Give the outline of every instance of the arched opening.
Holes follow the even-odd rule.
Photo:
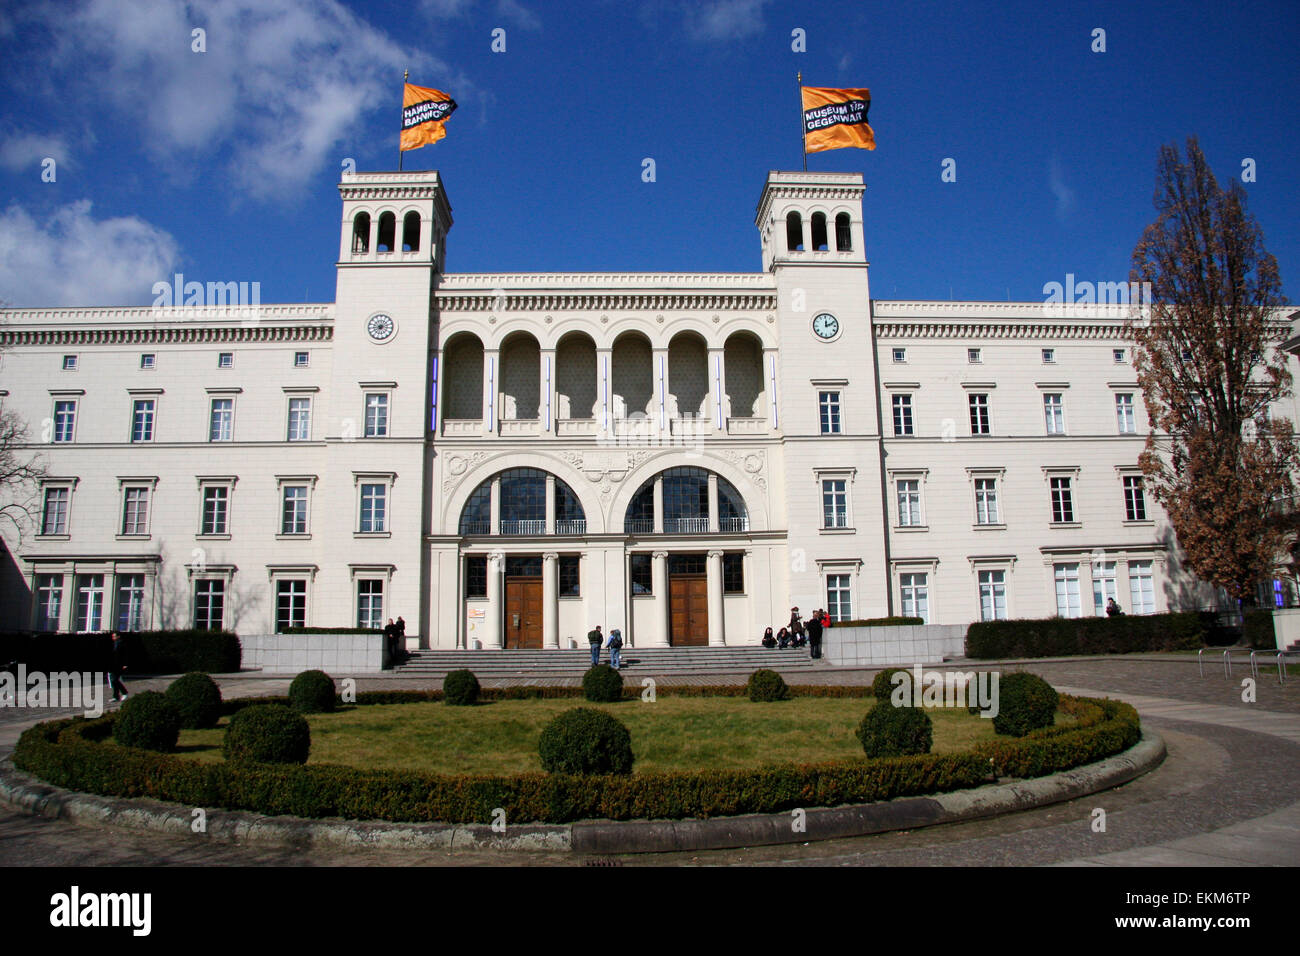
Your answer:
[[[757,336],[749,332],[738,332],[728,338],[724,346],[725,389],[730,408],[729,415],[736,418],[758,418],[764,415],[765,387],[762,366],[762,346]]]
[[[709,388],[707,344],[701,335],[693,332],[683,332],[673,337],[669,344],[668,357],[668,392],[670,399],[670,415],[678,419],[697,418],[705,415]]]
[[[352,241],[352,254],[368,254],[370,247],[371,216],[366,212],[359,212],[354,218]]]
[[[464,535],[478,534],[529,535],[541,536],[547,534],[547,485],[548,473],[536,468],[515,468],[500,472],[480,483],[469,497],[460,515],[458,533]],[[554,478],[554,493],[555,534],[585,534],[585,512],[571,488],[559,478]],[[498,519],[496,529],[491,526],[492,499],[495,488]]]
[[[835,221],[836,231],[836,249],[843,252],[852,251],[852,243],[850,218],[847,213],[839,213],[836,217]]]
[[[625,333],[617,338],[613,346],[612,369],[613,417],[617,420],[634,418],[642,419],[650,414],[654,398],[653,378],[654,374],[652,349],[648,338],[638,333]]]
[[[484,349],[478,338],[469,333],[458,333],[443,348],[443,360],[440,364],[444,377],[443,394],[444,420],[481,421],[483,417],[483,375]]]
[[[742,496],[727,480],[718,476],[718,511],[720,532],[744,532],[749,530],[747,509]]]
[[[649,534],[655,530],[655,484],[661,485],[662,504],[661,529],[665,534],[711,534],[709,526],[710,504],[710,476],[716,477],[718,526],[717,533],[745,532],[749,530],[747,507],[736,488],[724,478],[701,468],[693,467],[674,467],[657,474],[641,485],[631,500],[625,514],[624,532],[628,534]]]
[[[574,332],[565,335],[559,342],[556,352],[557,419],[591,420],[594,416],[597,397],[597,359],[595,343],[586,333]]]
[[[503,420],[516,420],[535,421],[539,418],[540,398],[540,350],[537,340],[529,333],[514,333],[504,341],[501,351],[501,366],[499,418]]]
[[[390,252],[394,250],[396,226],[396,216],[392,211],[381,213],[378,222],[377,251],[382,252]]]
[[[409,211],[403,218],[403,251],[418,251],[420,247],[420,241],[421,221],[419,213],[415,211]]]
[[[801,215],[796,211],[792,211],[786,216],[787,239],[787,251],[803,251],[803,233]]]
[[[828,247],[827,221],[825,213],[817,212],[812,215],[812,249],[818,251],[826,251]]]

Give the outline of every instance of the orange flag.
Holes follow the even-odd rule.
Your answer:
[[[458,106],[449,95],[438,90],[404,83],[402,128],[400,140],[400,151],[416,149],[435,143],[445,137],[446,133],[444,126],[445,120]]]
[[[866,121],[870,105],[870,93],[868,89],[845,89],[801,87],[805,144],[806,153],[842,148],[861,148],[872,150],[876,148],[873,131]]]

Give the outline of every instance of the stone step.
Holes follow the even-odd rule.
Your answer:
[[[590,650],[420,650],[411,652],[407,661],[394,669],[394,673],[410,676],[425,676],[443,674],[455,669],[468,668],[480,676],[580,676],[589,668]],[[776,667],[783,670],[809,670],[822,666],[822,662],[812,661],[806,649],[724,648],[697,647],[693,648],[623,648],[622,659],[624,665],[635,670],[660,673],[698,673],[748,671],[763,667]],[[603,662],[608,663],[609,653],[605,648],[600,656]]]

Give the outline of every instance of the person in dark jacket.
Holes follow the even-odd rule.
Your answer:
[[[591,666],[595,666],[599,663],[600,651],[604,638],[602,634],[600,625],[596,625],[588,635],[591,654]]]
[[[404,619],[399,615],[395,623],[396,631],[396,639],[397,651],[399,659],[403,661],[407,658],[406,641],[405,635],[406,629],[406,625]]]
[[[791,638],[790,633],[787,627],[782,627],[777,633],[777,645],[779,649],[785,649],[791,646]]]
[[[761,642],[762,646],[766,648],[776,648],[778,643],[773,634],[773,630],[769,625],[766,629],[762,637]]]
[[[383,629],[383,633],[390,662],[390,665],[396,663],[396,634],[397,630],[394,621],[390,618]]]
[[[121,674],[126,668],[126,652],[125,643],[120,634],[112,631],[111,666],[108,682],[113,693],[113,701],[125,700],[129,696],[128,691],[122,679]]]
[[[816,611],[808,620],[806,627],[812,658],[821,658],[821,643],[823,627],[820,611]]]

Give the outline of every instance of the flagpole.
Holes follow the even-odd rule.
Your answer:
[[[801,71],[797,71],[797,84],[799,92],[800,102],[800,120],[803,162],[803,171],[807,171],[806,131],[803,116],[802,87],[802,76]]]
[[[402,171],[403,167],[404,152],[401,148],[401,143],[400,132],[399,134],[399,171]],[[409,70],[404,70],[403,102],[404,100],[404,91],[406,83],[409,78]]]

